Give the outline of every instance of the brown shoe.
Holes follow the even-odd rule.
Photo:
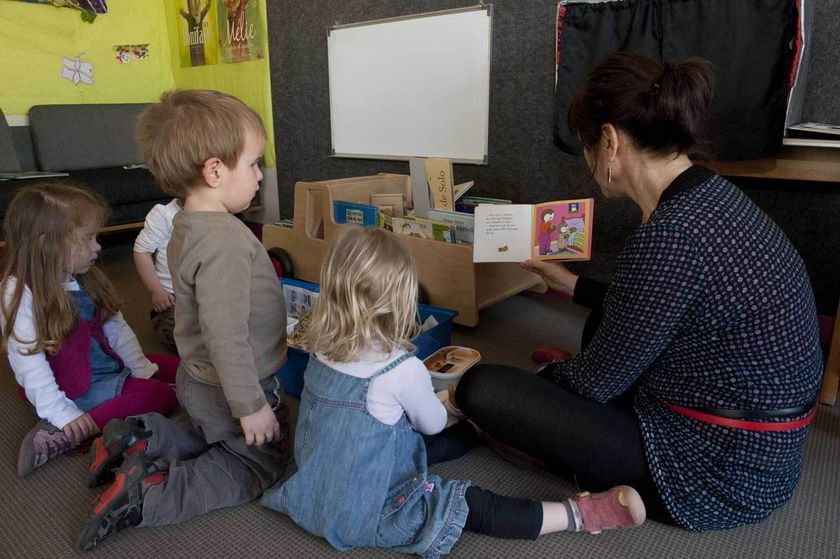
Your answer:
[[[73,448],[72,442],[65,436],[64,432],[45,420],[40,420],[36,425],[26,436],[20,446],[17,469],[19,475],[24,477],[54,457],[65,453]]]

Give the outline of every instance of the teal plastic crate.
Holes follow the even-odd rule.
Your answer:
[[[414,338],[412,342],[417,346],[417,355],[420,359],[424,359],[439,349],[446,346],[451,345],[451,339],[453,320],[459,311],[423,304],[418,304],[418,310],[421,323],[431,315],[439,322],[436,326]],[[309,353],[289,346],[287,354],[287,362],[277,373],[282,383],[286,394],[299,397],[302,392],[304,384],[304,373],[309,361]],[[319,286],[315,283],[283,277],[280,281],[281,285],[300,288],[315,293],[319,293]]]

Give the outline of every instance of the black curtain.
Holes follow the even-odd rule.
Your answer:
[[[554,142],[566,153],[581,154],[580,142],[569,131],[566,120],[569,103],[589,72],[604,56],[616,50],[640,52],[674,64],[690,56],[701,56],[713,62],[716,68],[716,90],[710,113],[709,136],[712,155],[719,160],[753,159],[772,155],[780,150],[783,137],[790,73],[794,58],[798,15],[798,0],[625,0],[599,3],[561,3],[558,10],[558,52],[554,115]]]

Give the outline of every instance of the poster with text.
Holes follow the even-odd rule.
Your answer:
[[[219,60],[219,43],[217,27],[216,11],[213,0],[176,0],[175,5],[177,10],[178,26],[178,44],[179,56],[182,67],[190,67],[217,64]]]
[[[217,0],[217,18],[219,33],[219,46],[221,61],[225,63],[233,63],[264,58],[264,43],[265,31],[260,12],[259,0]]]

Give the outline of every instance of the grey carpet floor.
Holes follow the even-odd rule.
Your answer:
[[[651,522],[632,530],[607,532],[599,535],[557,534],[544,537],[535,542],[507,541],[466,533],[456,545],[451,557],[616,558],[801,558],[816,559],[840,557],[840,408],[822,407],[816,418],[805,451],[803,476],[793,499],[765,523],[717,533],[697,534]],[[16,475],[16,458],[20,441],[36,420],[27,405],[17,396],[11,371],[3,358],[0,371],[0,558],[74,558],[76,534],[98,492],[87,488],[84,480],[88,456],[65,456],[55,459],[23,480]],[[252,502],[243,506],[221,510],[176,526],[127,530],[112,537],[86,556],[124,558],[181,557],[340,557],[357,558],[397,556],[393,552],[366,549],[340,554],[320,539],[308,535],[289,520]],[[483,361],[528,366],[528,354],[536,344],[555,343],[574,349],[585,313],[567,302],[541,296],[519,295],[483,311],[478,328],[454,327],[453,343],[477,348],[483,355]],[[541,499],[564,499],[577,490],[574,486],[549,473],[524,471],[506,462],[486,448],[478,448],[461,459],[432,468],[439,475],[464,479],[505,494]],[[106,269],[126,299],[125,314],[147,351],[159,351],[148,323],[148,300],[132,268],[129,242],[116,240],[103,253]]]

